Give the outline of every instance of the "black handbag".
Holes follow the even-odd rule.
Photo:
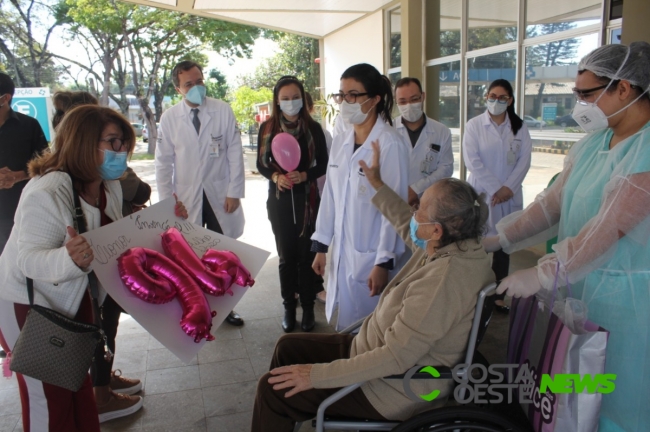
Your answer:
[[[43,382],[76,392],[81,388],[93,360],[98,343],[103,340],[107,359],[113,356],[106,344],[106,337],[101,327],[98,303],[98,281],[94,272],[89,272],[88,277],[94,312],[95,324],[82,323],[71,319],[51,309],[34,304],[33,279],[26,278],[29,301],[31,308],[28,313],[23,327],[11,355],[10,370],[37,379]],[[75,211],[74,222],[77,232],[82,233],[86,231],[86,223],[77,193],[73,188]]]

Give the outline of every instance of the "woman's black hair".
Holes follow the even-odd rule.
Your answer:
[[[381,74],[374,66],[364,63],[351,66],[342,74],[341,79],[346,79],[350,78],[362,84],[369,98],[379,95],[381,99],[377,105],[377,113],[381,116],[384,121],[392,126],[392,119],[393,99],[391,82],[387,77]]]
[[[488,89],[488,94],[495,87],[501,87],[505,89],[512,100],[512,103],[508,106],[507,110],[507,114],[509,118],[511,125],[513,135],[516,135],[521,128],[523,124],[523,120],[515,113],[515,101],[514,92],[512,86],[508,80],[502,79],[497,79],[491,83]]]
[[[430,221],[435,221],[441,224],[443,232],[440,242],[440,248],[452,243],[470,239],[477,239],[484,234],[489,213],[489,209],[485,201],[485,194],[478,194],[474,188],[467,182],[453,178],[446,178],[436,182],[436,187],[441,188],[441,193],[436,201],[435,214],[431,214],[432,207],[429,207],[427,215]]]

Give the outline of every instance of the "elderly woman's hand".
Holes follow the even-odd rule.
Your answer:
[[[86,239],[77,233],[74,228],[67,226],[67,232],[70,238],[65,245],[67,252],[75,264],[82,269],[86,269],[90,264],[94,258],[93,251]]]
[[[274,376],[268,379],[269,384],[276,384],[272,386],[274,390],[280,390],[290,388],[291,390],[285,394],[286,399],[300,392],[314,388],[311,383],[310,374],[312,368],[312,364],[306,364],[304,365],[297,365],[285,366],[273,369],[269,372]]]
[[[380,149],[378,141],[372,141],[373,152],[373,156],[372,165],[368,166],[365,161],[361,160],[360,159],[359,164],[363,171],[367,179],[373,188],[377,190],[384,185],[380,175]]]

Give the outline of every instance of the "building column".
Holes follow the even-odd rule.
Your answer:
[[[414,77],[422,80],[424,75],[423,54],[423,4],[422,0],[401,0],[401,7],[401,77]]]
[[[644,41],[650,43],[650,26],[648,26],[648,17],[650,17],[650,1],[646,0],[625,0],[623,4],[622,35],[621,43],[628,45],[632,42],[639,41]]]

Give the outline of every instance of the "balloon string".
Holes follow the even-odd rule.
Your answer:
[[[295,206],[293,193],[293,189],[291,189],[292,202],[293,214],[294,224],[296,224]]]

